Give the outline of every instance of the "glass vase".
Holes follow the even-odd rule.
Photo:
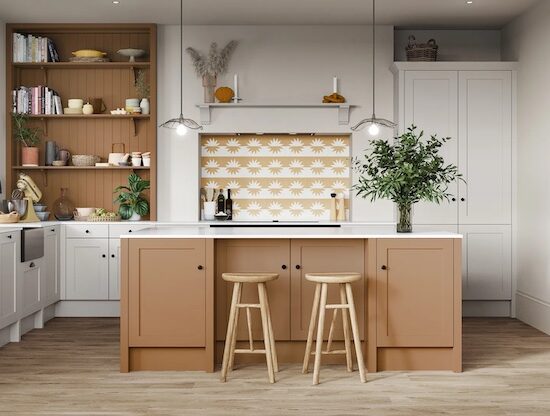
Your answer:
[[[72,201],[66,197],[69,188],[61,188],[61,195],[53,204],[52,210],[54,215],[57,220],[62,221],[68,221],[74,219],[74,213],[75,207]]]
[[[412,233],[412,204],[398,204],[397,209],[398,207],[398,212],[397,233]]]

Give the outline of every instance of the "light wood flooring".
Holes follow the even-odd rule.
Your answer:
[[[360,383],[358,373],[348,374],[343,366],[322,366],[320,386],[311,386],[311,375],[301,375],[299,365],[282,365],[277,384],[269,385],[264,365],[238,369],[230,375],[227,383],[219,383],[219,373],[209,374],[198,372],[145,372],[125,374],[118,373],[118,319],[82,319],[58,318],[49,322],[45,329],[32,331],[19,343],[0,348],[0,415],[259,415],[440,415],[550,415],[550,337],[518,321],[510,319],[465,319],[464,324],[464,373],[438,372],[389,372],[369,374],[367,384]]]

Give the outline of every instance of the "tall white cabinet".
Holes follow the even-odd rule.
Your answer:
[[[474,63],[446,62],[420,63],[400,62],[394,64],[396,100],[396,114],[400,134],[413,124],[426,134],[451,137],[442,150],[446,162],[457,165],[465,180],[450,185],[450,191],[454,196],[451,201],[440,204],[420,203],[414,208],[414,224],[421,230],[440,230],[446,227],[463,234],[463,295],[465,315],[506,316],[513,314],[512,232],[513,224],[515,97],[515,63]]]

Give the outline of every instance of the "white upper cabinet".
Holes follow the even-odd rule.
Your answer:
[[[459,164],[466,183],[460,183],[459,220],[461,224],[511,224],[512,185],[512,71],[459,71]]]
[[[441,153],[447,164],[451,163],[456,165],[458,161],[458,71],[406,71],[404,78],[404,104],[401,108],[404,114],[400,118],[400,134],[413,124],[418,127],[418,131],[424,130],[425,137],[435,134],[439,137],[448,137],[452,138],[444,145]],[[455,224],[457,220],[457,183],[452,183],[449,189],[455,200],[439,204],[426,202],[415,204],[413,215],[415,224]]]

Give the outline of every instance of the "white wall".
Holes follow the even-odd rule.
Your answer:
[[[406,61],[406,49],[409,35],[415,35],[417,43],[425,43],[430,39],[435,39],[439,47],[438,52],[438,61],[501,61],[501,30],[408,30],[395,30],[395,61]]]
[[[232,38],[240,42],[232,58],[228,74],[219,78],[218,85],[232,85],[233,72],[240,76],[240,96],[248,102],[278,102],[319,103],[323,95],[332,93],[332,76],[341,78],[340,90],[350,103],[361,106],[352,111],[350,125],[371,114],[371,40],[369,27],[364,26],[186,26],[184,32],[184,45],[206,50],[212,40],[222,46]],[[198,220],[198,202],[197,197],[199,176],[198,159],[199,149],[197,132],[191,132],[182,139],[169,130],[159,128],[158,135],[158,211],[160,220]],[[289,132],[350,133],[349,126],[338,126],[336,109],[249,109],[214,109],[212,124],[205,127],[204,132],[217,133],[240,132]],[[179,28],[171,25],[159,27],[158,79],[159,123],[179,115]],[[377,29],[377,115],[391,119],[393,115],[393,77],[389,69],[393,59],[393,26],[382,26]],[[201,83],[194,73],[190,59],[186,54],[184,65],[184,116],[200,120],[196,104],[202,102],[203,93]],[[393,205],[385,201],[373,204],[361,199],[352,198],[352,219],[359,221],[391,221],[393,217]],[[353,153],[357,154],[368,145],[366,132],[355,133],[352,140]]]
[[[550,83],[550,3],[543,0],[525,14],[503,29],[503,59],[508,60],[519,60],[518,83],[518,253],[518,276],[517,317],[522,320],[550,334],[550,194],[549,189],[550,167],[550,95],[547,90]]]

